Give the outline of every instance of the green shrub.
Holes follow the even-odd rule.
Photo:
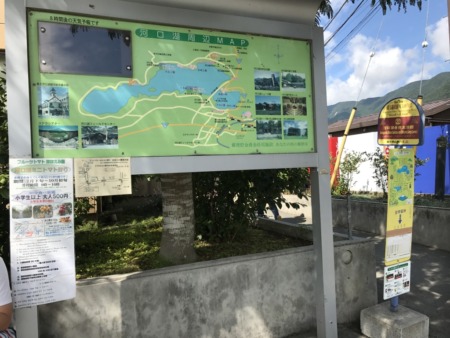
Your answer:
[[[7,115],[6,102],[6,82],[4,78],[0,77],[0,254],[6,262],[9,262],[9,186],[9,152],[8,133]]]
[[[264,170],[236,171],[223,172],[193,173],[194,205],[195,210],[196,232],[202,237],[228,241],[245,235],[246,231],[250,225],[254,224],[257,216],[258,208],[267,204],[276,204],[279,209],[283,205],[297,209],[301,207],[298,203],[288,203],[283,197],[283,193],[288,192],[297,195],[301,198],[306,196],[306,192],[309,185],[309,174],[306,168],[296,169]]]
[[[354,181],[354,176],[359,173],[359,165],[367,160],[367,152],[362,152],[351,151],[346,153],[343,159],[339,165],[339,175],[336,184],[332,188],[332,195],[346,195],[351,194],[351,186],[357,181]]]

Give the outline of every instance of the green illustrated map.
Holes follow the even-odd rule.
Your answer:
[[[33,153],[34,157],[178,156],[205,155],[299,153],[314,152],[314,138],[310,42],[306,41],[184,28],[43,12],[29,12],[29,39]]]

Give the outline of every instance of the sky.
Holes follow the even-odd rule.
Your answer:
[[[332,5],[335,15],[331,22],[325,17],[321,17],[320,26],[324,27],[326,80],[327,86],[327,104],[331,105],[343,101],[354,101],[356,106],[361,99],[383,96],[393,90],[415,81],[427,80],[440,73],[450,71],[450,56],[447,0],[423,0],[421,10],[416,6],[408,5],[406,11],[393,7],[383,15],[381,9],[376,10],[370,6],[370,0],[356,0],[353,4],[350,0],[340,9],[345,0],[331,0]],[[360,4],[360,8],[352,17],[351,14]],[[425,41],[429,45],[425,48],[421,47]],[[347,23],[340,28],[347,19]],[[368,14],[373,10],[373,15]]]

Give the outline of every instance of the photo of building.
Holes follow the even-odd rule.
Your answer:
[[[41,98],[41,102],[38,108],[38,116],[43,118],[48,117],[69,117],[69,104],[68,87],[57,87],[39,86],[38,91],[39,97]]]

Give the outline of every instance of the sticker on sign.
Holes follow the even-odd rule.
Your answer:
[[[411,263],[410,261],[402,263],[384,268],[384,285],[383,287],[384,295],[383,299],[386,300],[406,293],[410,291],[410,280]]]

